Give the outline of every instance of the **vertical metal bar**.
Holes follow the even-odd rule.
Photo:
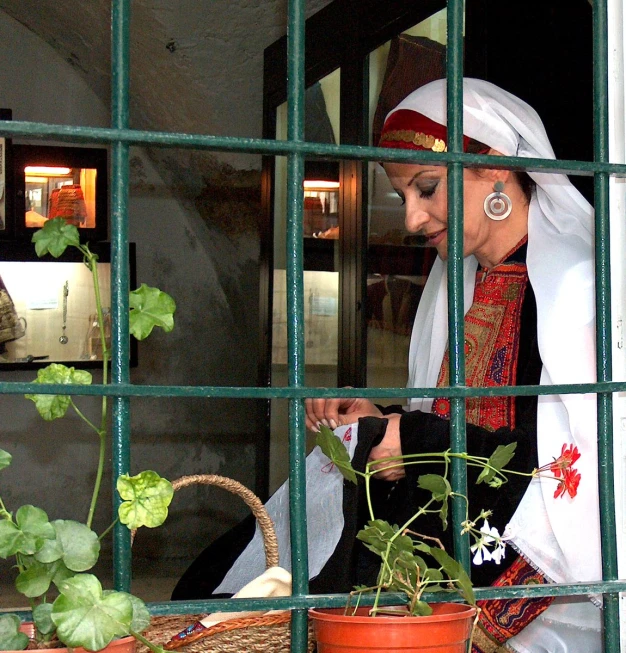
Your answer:
[[[115,141],[112,145],[111,223],[112,235],[111,239],[112,257],[111,273],[112,325],[112,364],[111,383],[127,383],[129,379],[129,274],[128,247],[128,207],[129,145]],[[112,82],[112,127],[117,128],[129,128],[130,0],[112,0],[111,38]],[[120,500],[115,490],[115,483],[118,476],[128,472],[130,467],[130,398],[112,397],[112,436],[113,510],[116,515]],[[117,523],[113,538],[114,583],[118,590],[130,591],[131,565],[130,532],[126,528]]]
[[[596,246],[595,268],[596,274],[596,304],[597,376],[599,382],[612,380],[611,301],[610,272],[609,187],[608,174],[596,172],[594,179]],[[618,576],[613,462],[612,424],[613,420],[612,397],[611,393],[600,393],[597,398],[598,404],[598,447],[601,542],[604,580],[615,580]],[[607,10],[607,0],[594,0],[593,7],[594,93],[594,161],[607,163],[609,150]],[[605,653],[613,653],[620,650],[619,624],[619,595],[614,593],[605,595],[603,612]]]
[[[452,162],[448,167],[448,315],[450,367],[450,386],[461,386],[465,384],[463,248],[463,166]],[[462,43],[464,5],[463,0],[449,0],[447,8],[448,15],[447,62],[447,119],[448,151],[453,152],[463,152],[463,76]],[[465,519],[466,504],[457,498],[452,503],[452,519],[455,556],[468,572],[470,568],[468,535],[461,535],[460,523]],[[465,414],[465,398],[452,398],[451,403],[451,447],[453,451],[464,451],[466,447]],[[454,459],[452,466],[452,485],[455,492],[467,496],[467,472],[465,462]]]
[[[288,154],[287,189],[286,271],[289,385],[299,387],[304,386],[304,366],[305,362],[304,339],[303,237],[303,193],[304,159],[298,151]],[[308,559],[306,523],[305,458],[305,417],[303,400],[293,399],[289,401],[290,467],[290,526],[293,584],[293,595],[302,595],[308,593]],[[287,41],[288,127],[288,141],[301,142],[304,136],[304,55],[305,33],[305,0],[289,0]],[[307,610],[293,610],[291,624],[292,652],[303,653],[307,650]]]

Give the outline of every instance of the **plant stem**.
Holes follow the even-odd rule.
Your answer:
[[[108,384],[108,363],[110,354],[106,344],[104,321],[97,266],[97,256],[90,251],[88,245],[82,245],[78,247],[85,257],[87,265],[91,271],[95,297],[96,309],[100,331],[100,336],[102,348],[103,368],[103,385]],[[104,469],[106,449],[107,415],[107,396],[102,394],[102,401],[100,429],[94,427],[98,434],[100,441],[98,465],[95,484],[86,524],[90,529],[94,517]]]
[[[7,511],[5,506],[1,499],[0,500],[0,517],[7,520],[12,521],[12,517],[10,513]]]
[[[70,398],[70,403],[72,407],[79,417],[84,421],[97,433],[99,432],[98,427],[95,426],[79,409],[76,405],[71,397]]]
[[[139,633],[132,630],[129,631],[133,637],[146,646],[154,653],[165,653],[163,648],[155,645],[150,642]]]
[[[110,525],[98,538],[98,540],[102,540],[114,527],[119,521],[119,517],[113,521]]]
[[[86,524],[88,528],[91,528],[92,523],[95,512],[98,497],[102,481],[104,467],[104,463],[106,451],[106,430],[99,430],[98,434],[100,442],[99,451],[99,458],[96,479],[94,485],[94,489],[87,519]]]

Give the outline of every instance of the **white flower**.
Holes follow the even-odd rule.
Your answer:
[[[492,553],[492,559],[496,564],[500,564],[501,561],[505,554],[505,542],[501,539],[499,539]]]
[[[505,546],[499,534],[497,528],[489,526],[488,522],[486,518],[480,530],[482,535],[476,539],[475,544],[470,547],[470,551],[475,554],[473,558],[473,563],[478,566],[484,561],[488,561],[492,560],[497,564],[499,564],[504,554]],[[494,542],[497,542],[493,552],[488,550],[488,546]]]

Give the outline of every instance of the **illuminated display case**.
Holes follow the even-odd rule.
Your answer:
[[[107,240],[108,234],[108,198],[107,149],[101,148],[58,147],[22,145],[13,145],[11,149],[12,159],[12,189],[13,200],[12,215],[7,215],[4,238],[29,239],[32,233],[43,226],[47,220],[60,217],[79,228],[82,240],[97,241]]]

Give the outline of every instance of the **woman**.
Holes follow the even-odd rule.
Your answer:
[[[489,168],[465,170],[463,227],[467,385],[483,386],[595,382],[593,210],[563,174],[521,173]],[[538,479],[527,485],[518,481],[498,491],[501,497],[489,496],[486,490],[470,486],[470,506],[493,508],[514,549],[499,570],[472,569],[474,579],[479,585],[590,581],[601,579],[597,478],[595,395],[561,395],[536,398],[482,398],[467,401],[468,449],[471,453],[491,452],[497,444],[517,441],[516,467],[527,471],[557,459],[564,444],[579,447],[581,480],[576,497],[554,498],[555,482]],[[448,386],[447,323],[447,168],[425,164],[385,164],[385,170],[405,205],[407,230],[424,235],[439,254],[429,278],[416,316],[409,353],[409,387]],[[572,598],[485,602],[474,650],[492,652],[505,645],[519,651],[601,651],[599,610],[590,600]],[[443,450],[449,446],[449,401],[410,399],[407,413],[397,406],[383,411],[365,399],[312,399],[306,401],[307,425],[315,431],[320,423],[333,427],[361,420],[356,458],[375,460],[401,454]],[[464,151],[494,155],[555,158],[539,116],[527,104],[492,84],[464,79]],[[445,80],[437,80],[413,92],[388,115],[380,142],[381,147],[442,151],[447,144]],[[390,487],[378,486],[379,516],[385,518],[411,509],[415,488],[413,469],[388,471],[379,473],[382,481],[400,481]],[[368,562],[363,554],[340,547],[319,576],[329,578],[356,556],[355,575],[368,576]],[[349,536],[356,527],[344,509]]]
[[[592,209],[564,175],[482,168],[464,170],[464,258],[466,376],[468,385],[489,386],[582,383],[595,381],[595,347]],[[507,557],[498,565],[471,568],[476,585],[592,581],[601,579],[598,506],[595,395],[555,395],[542,397],[484,398],[467,401],[467,443],[470,454],[489,455],[499,443],[518,442],[512,465],[524,472],[554,461],[565,446],[576,446],[582,455],[576,463],[581,479],[577,495],[554,498],[555,481],[540,478],[528,483],[513,475],[505,487],[495,490],[469,481],[469,507],[493,509],[490,522],[502,531],[506,525]],[[416,316],[409,354],[409,388],[447,386],[447,167],[419,164],[383,164],[393,186],[405,202],[407,230],[425,235],[439,254],[424,290]],[[340,474],[315,458],[317,449],[307,459],[307,501],[311,593],[349,591],[355,583],[372,581],[379,561],[373,560],[355,536],[367,515],[359,487],[342,483]],[[522,653],[594,653],[601,650],[599,608],[585,597],[485,602],[474,644],[475,652],[492,653],[506,646]],[[320,422],[333,428],[359,421],[358,437],[349,441],[354,466],[401,453],[440,451],[449,447],[449,402],[413,398],[407,407],[380,409],[365,399],[309,399],[306,403],[308,427],[316,431]],[[468,79],[464,81],[464,148],[469,152],[508,156],[555,158],[538,115],[522,101],[488,82]],[[208,548],[182,578],[173,598],[202,598],[214,592],[234,592],[263,569],[262,544],[257,536],[224,577],[226,571],[253,534],[248,523]],[[437,80],[410,94],[386,119],[380,145],[384,147],[441,151],[447,145],[445,80]],[[413,466],[397,472],[381,472],[373,492],[377,517],[401,524],[420,502]],[[288,505],[282,488],[274,496],[279,537],[285,536],[287,547],[281,547],[281,564],[288,564]],[[449,538],[436,521],[420,524],[420,532]],[[317,499],[319,511],[314,519],[308,502]]]

